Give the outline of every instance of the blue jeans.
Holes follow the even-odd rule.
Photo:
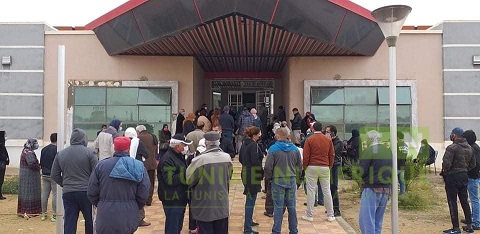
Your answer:
[[[388,194],[381,193],[377,193],[371,188],[364,188],[362,192],[361,199],[360,209],[359,214],[359,224],[362,234],[381,234],[383,219],[389,196]]]
[[[403,195],[404,194],[406,189],[405,181],[404,177],[405,179],[405,170],[398,170],[398,181],[400,186],[400,190],[399,195]]]
[[[179,234],[182,230],[185,212],[185,206],[169,206],[164,204],[164,207],[163,207],[165,215],[165,233],[168,234]]]
[[[471,205],[472,211],[472,225],[476,227],[480,227],[480,210],[478,189],[479,189],[480,178],[474,179],[470,179],[469,177],[467,187],[472,206]]]
[[[255,194],[248,194],[246,195],[245,208],[245,212],[244,229],[244,233],[252,233],[252,229],[253,215],[255,204],[257,196],[257,193],[253,193]]]
[[[79,191],[77,192],[69,192],[62,195],[64,207],[64,234],[73,234],[77,233],[77,223],[80,210],[85,220],[85,234],[93,234],[92,205],[87,196],[87,191]]]
[[[298,224],[296,208],[296,199],[297,191],[296,180],[294,176],[289,178],[274,178],[272,181],[272,195],[274,206],[274,224],[272,229],[272,233],[276,234],[280,234],[281,232],[283,218],[284,204],[288,210],[289,234],[298,234]]]

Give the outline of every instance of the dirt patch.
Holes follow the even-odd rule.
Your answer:
[[[441,233],[443,230],[451,228],[451,224],[444,186],[443,180],[437,173],[436,177],[432,172],[426,176],[428,182],[429,191],[423,191],[426,192],[430,192],[431,202],[425,210],[415,211],[399,209],[399,233]],[[340,194],[341,211],[344,219],[360,234],[360,230],[358,224],[358,215],[360,203],[360,192],[355,193],[352,191],[346,191]],[[391,233],[391,208],[389,204],[387,208],[384,218],[382,233]],[[345,189],[352,185],[354,182],[350,181],[346,181],[343,187]],[[459,216],[463,219],[463,212],[459,204]],[[390,205],[391,200],[389,200]]]

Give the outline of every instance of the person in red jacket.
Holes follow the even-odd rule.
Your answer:
[[[332,140],[321,132],[322,128],[322,124],[319,122],[315,122],[313,126],[314,134],[306,140],[303,150],[303,168],[305,169],[307,194],[307,206],[306,215],[301,218],[311,222],[313,221],[313,210],[315,199],[315,192],[317,189],[317,182],[319,179],[324,198],[324,204],[327,211],[327,221],[335,221],[333,206],[332,196],[330,192],[330,171],[333,166],[334,162],[335,153]]]

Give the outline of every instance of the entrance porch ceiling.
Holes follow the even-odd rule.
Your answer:
[[[370,56],[374,54],[384,39],[381,31],[370,15],[369,11],[347,0],[192,0],[132,0],[87,25],[86,28],[94,31],[107,52],[111,55],[194,56],[205,72],[281,72],[289,57],[297,56]]]

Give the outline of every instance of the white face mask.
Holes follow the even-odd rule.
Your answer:
[[[181,152],[183,155],[187,155],[189,151],[189,147],[187,146],[186,145],[183,149],[183,151]]]
[[[123,129],[120,125],[119,130],[120,133]]]

